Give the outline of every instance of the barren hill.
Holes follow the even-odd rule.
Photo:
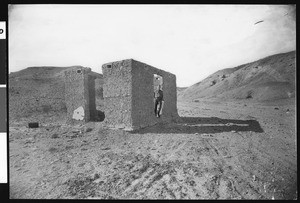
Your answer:
[[[292,52],[278,54],[267,57],[248,64],[241,65],[237,67],[224,69],[216,72],[205,79],[193,85],[181,92],[178,97],[179,100],[192,101],[202,98],[233,99],[249,99],[257,101],[262,101],[295,97],[295,58],[296,54],[293,50]]]
[[[77,67],[79,66],[63,67],[56,67],[44,66],[42,67],[29,67],[17,72],[13,72],[9,74],[9,107],[10,117],[28,116],[34,113],[46,113],[65,112],[66,110],[64,94],[64,71],[71,68]],[[95,80],[96,96],[96,104],[101,105],[102,86],[103,82],[101,74],[98,74],[100,78]]]

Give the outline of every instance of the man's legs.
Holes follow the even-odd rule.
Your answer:
[[[158,101],[156,99],[155,102],[155,108],[154,111],[156,117],[158,113],[157,112]]]
[[[159,104],[159,108],[157,112],[158,117],[160,117],[160,113],[162,106],[162,101],[160,99]]]

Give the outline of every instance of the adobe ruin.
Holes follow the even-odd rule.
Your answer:
[[[119,128],[130,131],[164,122],[168,122],[174,119],[178,118],[177,105],[176,76],[168,72],[156,68],[141,62],[131,59],[119,61],[104,64],[102,68],[104,84],[103,85],[104,110],[105,116],[104,122],[107,127],[114,128]],[[93,82],[95,78],[92,73],[90,68],[76,68],[65,72],[66,84],[65,94],[68,117],[72,120],[89,121],[96,115],[95,94],[95,85]],[[161,85],[164,95],[164,104],[161,117],[157,118],[154,113],[154,89]]]
[[[176,77],[175,75],[153,67],[144,63],[130,59],[119,61],[104,64],[102,67],[104,82],[103,90],[105,118],[106,124],[111,127],[119,128],[123,128],[126,130],[133,130],[157,124],[157,123],[169,121],[178,117],[177,108]],[[154,74],[161,76],[163,80],[162,88],[164,93],[164,106],[162,116],[159,118],[155,117],[154,110]]]
[[[91,71],[91,68],[82,67],[78,66],[73,68],[72,68],[65,71],[65,99],[67,111],[67,115],[68,121],[72,122],[77,121],[82,121],[87,122],[91,120],[95,120],[97,115],[96,105],[95,98],[95,79],[99,78],[101,75]]]

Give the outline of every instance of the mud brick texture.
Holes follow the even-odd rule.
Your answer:
[[[65,98],[67,110],[67,117],[69,121],[73,121],[72,116],[73,118],[74,111],[80,107],[84,108],[84,117],[81,121],[89,121],[90,119],[90,108],[95,108],[95,101],[91,100],[93,102],[90,102],[89,94],[90,95],[94,97],[95,94],[93,90],[89,90],[89,86],[93,86],[95,84],[92,80],[93,77],[90,76],[91,70],[90,68],[80,67],[75,67],[66,71],[65,72]]]
[[[153,67],[144,63],[131,59],[124,60],[105,64],[102,67],[103,76],[104,80],[103,91],[104,102],[105,120],[106,125],[117,128],[124,128],[128,130],[134,130],[148,126],[154,125],[161,122],[168,122],[174,119],[178,118],[177,108],[176,77],[175,75]],[[163,112],[160,118],[155,117],[154,110],[154,81],[153,83],[154,74],[161,75],[163,79],[164,105]]]

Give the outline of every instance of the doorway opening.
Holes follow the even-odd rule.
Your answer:
[[[99,110],[99,105],[102,105],[103,107],[103,104],[99,103],[99,101],[103,103],[103,88],[99,85],[99,81],[100,79],[95,76],[91,75],[89,75],[88,78],[89,103],[90,117],[90,121],[99,122],[100,122],[104,121],[105,117],[104,111]]]
[[[154,75],[153,81],[154,93],[154,112],[156,117],[160,117],[162,115],[163,105],[163,77],[159,75],[155,74]]]

